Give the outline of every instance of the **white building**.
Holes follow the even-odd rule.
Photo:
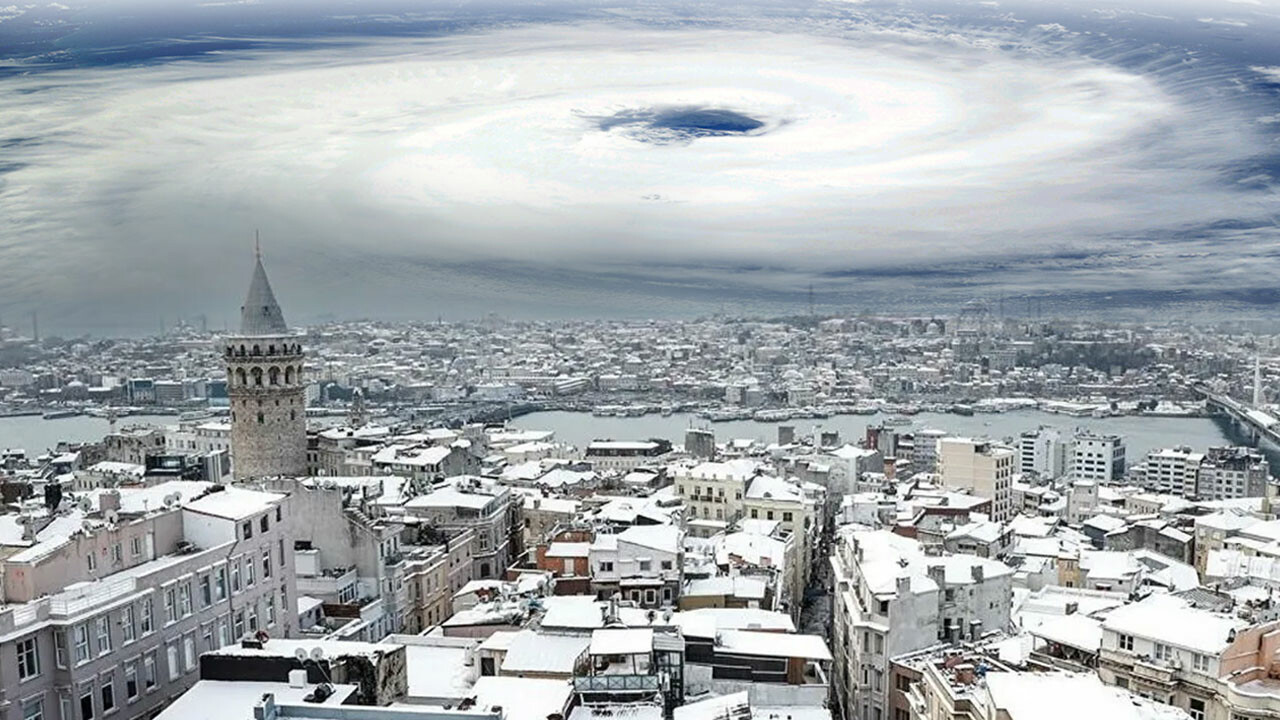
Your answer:
[[[1195,497],[1198,473],[1204,457],[1203,453],[1194,452],[1188,447],[1182,447],[1166,448],[1150,452],[1140,465],[1134,469],[1133,474],[1136,480],[1149,490],[1186,497]]]
[[[1101,435],[1082,430],[1075,433],[1072,455],[1071,471],[1074,478],[1101,481],[1114,481],[1122,478],[1125,468],[1125,449],[1123,438],[1118,435]]]
[[[920,542],[885,531],[841,529],[831,561],[833,570],[833,646],[835,657],[833,672],[836,701],[842,704],[844,717],[850,720],[873,720],[887,718],[889,659],[945,641],[969,640],[1008,627],[1012,602],[1012,569],[998,561],[967,555],[926,555]]]
[[[992,500],[991,518],[998,522],[1007,521],[1014,513],[1012,498],[1012,484],[1015,473],[1015,454],[1013,450],[985,440],[950,437],[938,441],[939,454],[938,459],[939,478],[942,485],[949,488],[967,491]]]
[[[1058,429],[1047,427],[1041,427],[1036,430],[1022,433],[1018,439],[1019,469],[1023,474],[1034,473],[1042,479],[1054,479],[1070,473],[1070,464],[1073,457],[1072,439],[1063,437]]]

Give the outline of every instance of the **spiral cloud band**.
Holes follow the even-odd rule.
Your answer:
[[[361,314],[396,306],[405,315],[484,310],[556,314],[583,302],[604,313],[638,307],[657,313],[672,311],[680,298],[708,287],[761,301],[812,283],[857,305],[860,287],[894,303],[909,295],[901,279],[933,276],[977,294],[1134,287],[1164,290],[1208,270],[1222,277],[1245,272],[1252,254],[1273,250],[1274,238],[1208,261],[1198,229],[1265,223],[1269,178],[1235,172],[1261,142],[1262,122],[1228,104],[1206,102],[1188,70],[1140,72],[1070,51],[1070,39],[1058,28],[1037,29],[1017,47],[942,34],[784,30],[662,29],[615,23],[526,27],[422,40],[362,40],[283,52],[248,52],[207,60],[55,72],[9,80],[0,102],[12,160],[0,173],[0,209],[18,233],[1,246],[0,289],[77,298],[79,318],[111,305],[121,313],[144,313],[145,305],[119,297],[144,285],[180,314],[226,303],[214,267],[239,267],[250,229],[261,226],[280,283],[318,313]],[[153,262],[168,252],[184,262],[157,274]],[[48,267],[38,282],[14,268]],[[339,285],[355,299],[334,300]]]

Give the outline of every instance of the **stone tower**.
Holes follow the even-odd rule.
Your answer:
[[[231,453],[233,474],[237,479],[274,476],[302,476],[307,474],[305,401],[304,356],[298,337],[289,331],[265,273],[259,252],[242,312],[240,332],[228,338],[224,352],[231,414]]]

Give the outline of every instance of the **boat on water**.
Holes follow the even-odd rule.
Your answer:
[[[192,421],[208,419],[214,417],[215,414],[209,410],[194,410],[181,413],[178,417],[179,421]]]
[[[77,409],[62,409],[58,410],[53,410],[45,412],[42,416],[43,419],[48,420],[61,419],[82,416],[83,412]]]
[[[884,423],[888,425],[911,425],[913,421],[909,418],[901,415],[894,415],[885,419]]]
[[[963,416],[973,416],[975,412],[974,408],[972,406],[964,404],[953,404],[947,409],[950,413]]]

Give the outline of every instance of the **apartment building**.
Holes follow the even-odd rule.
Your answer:
[[[1104,435],[1082,430],[1075,433],[1073,441],[1071,473],[1074,478],[1104,482],[1120,480],[1123,476],[1126,464],[1124,440],[1120,435]]]
[[[151,718],[198,680],[198,654],[236,642],[240,637],[260,632],[287,638],[295,633],[296,612],[291,550],[285,522],[290,510],[286,495],[173,481],[148,488],[104,491],[85,495],[69,509],[59,508],[27,547],[6,546],[1,565],[6,603],[0,610],[0,701],[10,707],[7,718],[89,720],[106,717]]]
[[[672,476],[677,495],[683,500],[688,510],[687,518],[719,521],[728,524],[742,517],[743,500],[749,484],[763,470],[756,460],[740,458],[719,462],[709,461],[690,466],[681,466],[674,469]]]
[[[516,557],[512,543],[512,527],[521,532],[523,528],[519,517],[522,500],[508,488],[489,479],[472,476],[450,477],[427,493],[411,499],[402,506],[407,522],[427,523],[449,537],[468,529],[472,534],[471,556],[475,580],[500,578]]]
[[[1073,458],[1072,439],[1064,436],[1057,428],[1041,427],[1036,430],[1021,433],[1018,440],[1019,471],[1027,476],[1033,474],[1041,479],[1050,480],[1065,476],[1070,473],[1070,464]]]
[[[942,642],[957,642],[981,637],[985,632],[1001,630],[1010,624],[1013,570],[999,561],[967,555],[927,555],[918,541],[888,532],[847,529],[840,529],[832,557],[833,599],[832,641],[834,656],[833,687],[844,716],[850,720],[870,720],[889,718],[889,660]]]
[[[641,467],[660,465],[672,451],[671,443],[666,440],[657,439],[644,441],[616,441],[608,440],[594,441],[588,444],[584,459],[599,471],[611,470],[625,472]]]
[[[591,543],[587,554],[591,575],[591,590],[602,600],[619,593],[626,599],[650,608],[673,605],[679,596],[683,578],[683,533],[678,527],[670,525],[645,525],[631,527],[617,534],[598,534]]]
[[[1000,523],[1010,519],[1015,512],[1012,499],[1012,484],[1015,478],[1015,453],[1012,449],[998,445],[986,440],[976,440],[967,438],[949,437],[938,441],[938,468],[940,483],[947,488],[968,491],[978,496],[992,499],[991,518]]]
[[[1209,449],[1199,466],[1195,484],[1194,496],[1200,500],[1221,500],[1238,498],[1267,496],[1270,482],[1269,463],[1260,451],[1247,447],[1215,447]]]
[[[1178,596],[1156,594],[1110,612],[1102,623],[1103,634],[1097,670],[1103,682],[1187,711],[1194,720],[1248,720],[1273,716],[1280,708],[1274,664],[1280,647],[1280,621],[1257,623],[1236,614],[1203,609]]]
[[[1197,480],[1199,469],[1206,456],[1202,453],[1193,452],[1189,447],[1181,446],[1172,448],[1164,448],[1150,453],[1132,471],[1133,479],[1148,490],[1185,497],[1195,497],[1197,490]]]

